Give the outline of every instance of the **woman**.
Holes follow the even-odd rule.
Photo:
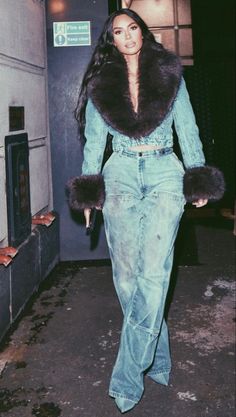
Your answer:
[[[109,392],[122,413],[135,407],[143,394],[145,373],[159,384],[168,385],[171,364],[167,326],[163,314],[172,266],[174,242],[186,201],[190,201],[197,207],[203,207],[209,200],[216,200],[222,196],[224,183],[221,173],[217,169],[206,166],[198,131],[183,78],[181,65],[178,57],[164,49],[154,38],[141,18],[129,9],[123,9],[112,14],[106,22],[83,80],[77,110],[77,117],[86,140],[84,148],[84,158],[81,177],[70,180],[70,204],[73,209],[84,209],[88,226],[90,209],[96,207],[103,210],[105,228],[112,264],[114,283],[124,316],[118,355],[113,369]],[[173,142],[172,125],[174,121],[186,170],[173,152]],[[113,153],[101,171],[102,161],[108,132],[113,135]]]

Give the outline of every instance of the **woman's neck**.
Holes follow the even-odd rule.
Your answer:
[[[138,73],[139,61],[139,52],[138,54],[130,55],[124,55],[125,60],[126,60],[128,71],[129,74],[136,74]]]

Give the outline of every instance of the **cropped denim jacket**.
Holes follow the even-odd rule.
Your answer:
[[[91,99],[88,100],[86,111],[86,123],[85,132],[86,142],[84,148],[84,157],[82,167],[82,175],[88,175],[99,174],[101,170],[103,155],[106,144],[107,132],[114,136],[112,142],[113,151],[118,152],[129,148],[133,146],[142,145],[155,145],[162,148],[173,147],[173,122],[177,134],[185,169],[203,166],[205,163],[205,159],[202,148],[202,144],[199,137],[199,132],[184,80],[182,77],[179,89],[171,109],[163,121],[152,133],[137,140],[120,133],[106,123],[103,118],[94,105]]]

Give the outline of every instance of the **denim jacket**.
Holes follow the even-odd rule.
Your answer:
[[[190,168],[202,166],[206,163],[202,148],[202,144],[199,137],[199,132],[184,80],[182,77],[179,89],[171,109],[163,121],[152,133],[137,140],[120,133],[106,123],[102,116],[94,105],[91,99],[88,100],[86,111],[86,123],[85,132],[86,142],[84,148],[84,157],[82,167],[82,175],[100,174],[101,170],[103,155],[106,144],[106,140],[108,132],[113,136],[112,145],[114,151],[118,152],[137,145],[155,145],[164,148],[173,146],[173,122],[177,134],[180,147],[185,168]]]

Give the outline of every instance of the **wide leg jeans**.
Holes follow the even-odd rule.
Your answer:
[[[130,151],[114,152],[105,165],[103,171],[106,189],[106,197],[103,211],[106,234],[112,265],[114,284],[124,315],[123,323],[118,354],[112,373],[109,390],[109,396],[125,398],[138,403],[144,391],[144,377],[146,373],[157,382],[167,385],[171,366],[168,332],[166,323],[164,319],[164,310],[173,260],[174,244],[180,220],[184,209],[185,201],[183,194],[183,178],[184,170],[182,164],[174,153],[167,149],[166,153],[159,151],[134,152]]]

